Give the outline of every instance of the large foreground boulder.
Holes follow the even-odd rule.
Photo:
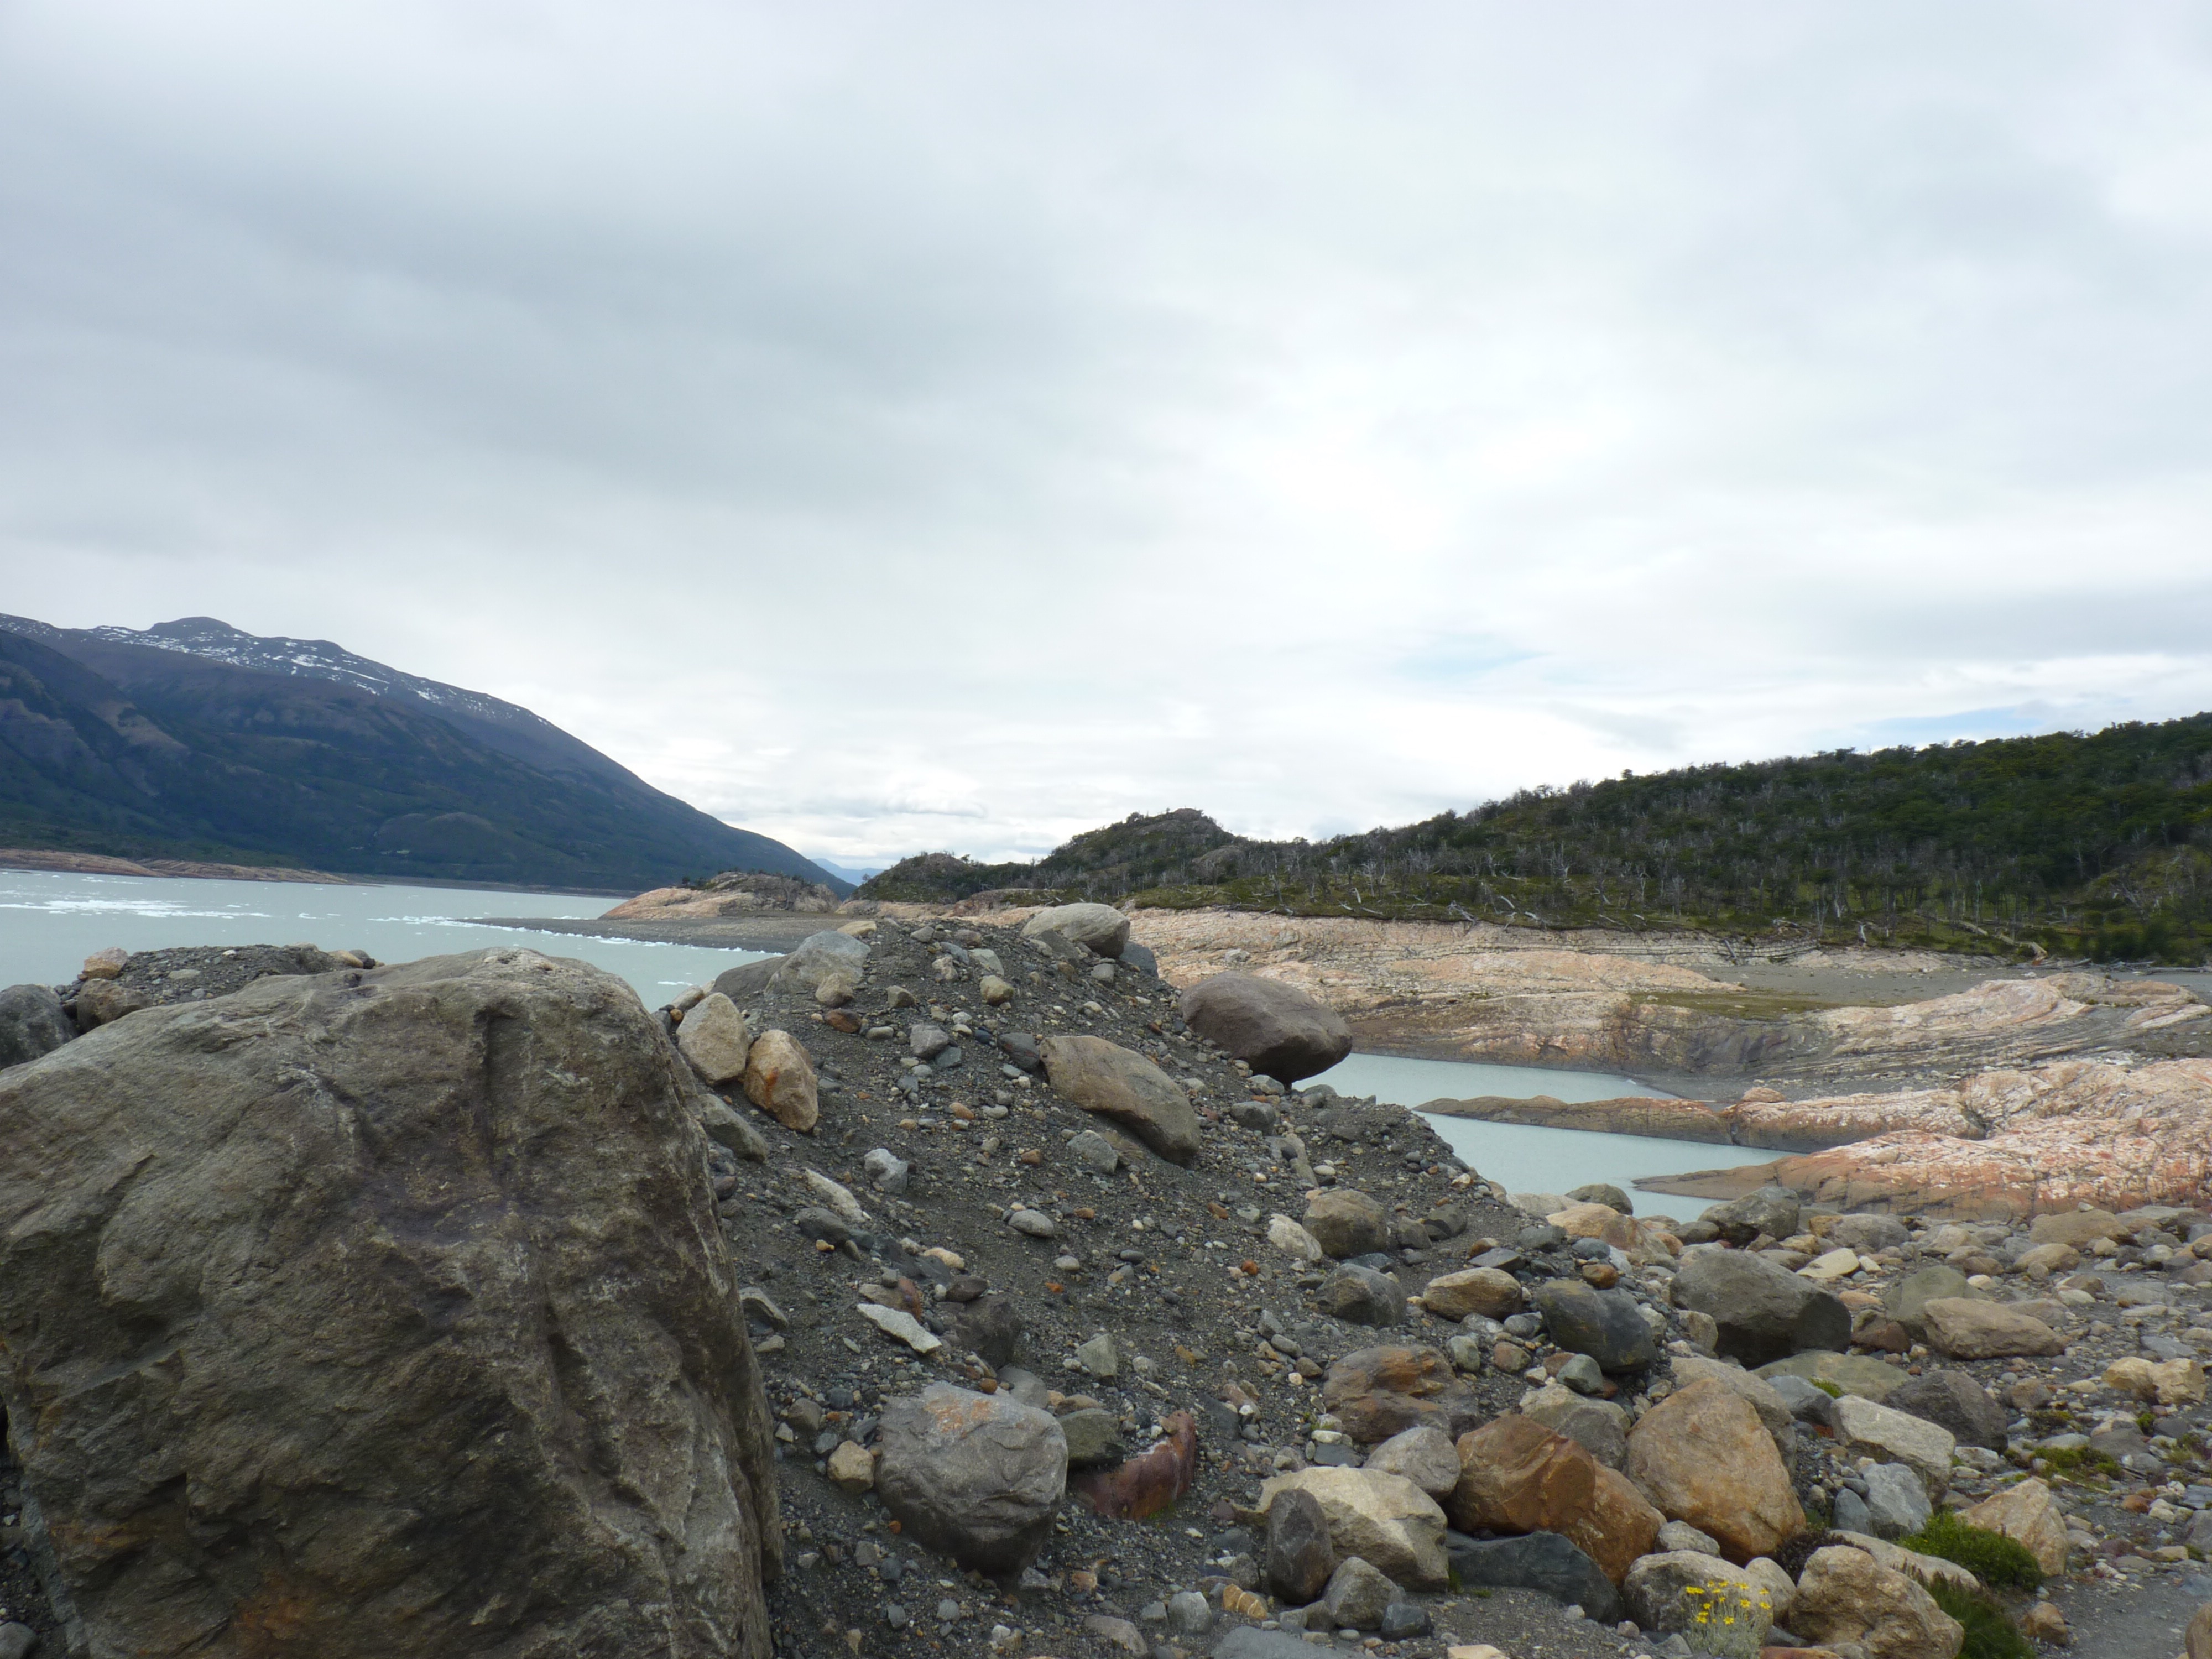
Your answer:
[[[584,964],[501,948],[380,969],[264,979],[228,997],[145,1011],[0,1077],[0,1392],[74,1648],[211,1659],[552,1659],[556,1656],[768,1656],[762,1583],[781,1566],[770,1423],[702,1168],[706,1149],[684,1062],[627,985]]]
[[[1787,1470],[1754,1407],[1717,1378],[1692,1382],[1645,1413],[1629,1434],[1626,1473],[1668,1519],[1685,1521],[1718,1541],[1725,1556],[1740,1563],[1768,1555],[1805,1528],[1805,1519]]]
[[[1342,1016],[1294,986],[1251,975],[1231,972],[1216,975],[1188,988],[1182,997],[1181,1016],[1194,1031],[1253,1067],[1287,1085],[1329,1069],[1350,1054],[1354,1036]]]

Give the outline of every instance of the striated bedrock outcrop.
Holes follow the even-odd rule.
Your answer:
[[[1285,917],[1247,912],[1141,910],[1132,916],[1133,935],[1159,955],[1163,976],[1182,988],[1229,969],[1294,985],[1343,1014],[1363,1049],[1524,1064],[1657,1068],[1688,1073],[1835,1076],[1888,1074],[1933,1066],[1956,1073],[2129,1045],[2212,1018],[2212,1008],[2185,988],[2156,980],[2113,980],[2094,972],[1992,979],[1966,990],[1895,1006],[1820,1006],[1804,999],[1750,991],[1735,981],[1723,943],[1700,935],[1548,931],[1469,924]],[[1923,953],[1848,950],[1795,953],[1796,964],[1894,973],[1956,964]]]
[[[1756,1180],[1779,1182],[1820,1202],[1840,1206],[1969,1215],[2027,1215],[2092,1205],[2117,1211],[2148,1204],[2195,1204],[2212,1188],[2212,1060],[2178,1060],[2139,1066],[2064,1060],[2023,1070],[1985,1072],[1954,1089],[1838,1097],[1797,1102],[1746,1102],[1728,1109],[1728,1120],[1769,1138],[1749,1145],[1829,1140],[1828,1148],[1756,1167]],[[1665,1183],[1666,1189],[1723,1196],[1729,1183],[1755,1177],[1717,1172]]]
[[[662,1030],[623,981],[580,963],[501,949],[384,969],[269,978],[218,999],[136,1011],[0,1078],[0,1391],[28,1498],[24,1514],[76,1651],[270,1659],[659,1655],[766,1659],[770,1644],[763,1592],[781,1561],[771,1425],[709,1188],[696,1085]]]

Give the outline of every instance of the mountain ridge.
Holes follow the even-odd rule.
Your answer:
[[[726,824],[660,791],[533,712],[478,692],[396,671],[328,641],[252,635],[211,617],[186,617],[149,629],[58,628],[33,619],[0,615],[0,843],[66,852],[315,867],[349,875],[626,891],[739,868],[825,882],[842,895],[852,886],[774,839]]]

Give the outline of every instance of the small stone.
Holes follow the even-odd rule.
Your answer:
[[[927,1355],[944,1346],[943,1341],[904,1310],[884,1307],[871,1303],[857,1304],[857,1311],[885,1334],[904,1342],[918,1354]]]
[[[874,1459],[868,1450],[854,1441],[845,1440],[830,1453],[828,1461],[829,1479],[842,1490],[854,1494],[870,1490],[874,1485]]]
[[[1186,1590],[1171,1596],[1167,1602],[1167,1627],[1173,1634],[1186,1638],[1202,1638],[1212,1629],[1213,1613],[1205,1596],[1197,1591]]]
[[[1572,1354],[1557,1374],[1558,1381],[1580,1394],[1589,1395],[1601,1394],[1605,1388],[1605,1377],[1596,1361],[1585,1353]]]
[[[1117,1345],[1110,1333],[1101,1332],[1078,1346],[1076,1356],[1079,1366],[1085,1374],[1101,1380],[1112,1380],[1119,1376],[1121,1358]]]
[[[1026,1208],[1016,1208],[1008,1214],[1007,1222],[1012,1229],[1029,1237],[1042,1239],[1050,1239],[1057,1237],[1058,1226],[1052,1218],[1039,1212]]]

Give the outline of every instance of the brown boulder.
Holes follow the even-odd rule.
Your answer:
[[[819,1120],[817,1083],[807,1052],[788,1032],[770,1028],[751,1042],[742,1083],[747,1098],[787,1128],[802,1133],[811,1132]]]
[[[1523,1415],[1503,1415],[1459,1438],[1457,1445],[1462,1476],[1445,1502],[1452,1523],[1464,1533],[1485,1529],[1504,1532],[1563,1531],[1589,1511],[1595,1499],[1599,1465],[1582,1446]]]
[[[1165,1160],[1186,1166],[1194,1159],[1200,1147],[1200,1123],[1183,1091],[1146,1057],[1094,1036],[1048,1036],[1039,1046],[1048,1078],[1054,1089],[1085,1110],[1115,1121]]]
[[[1354,1351],[1331,1364],[1322,1389],[1324,1407],[1341,1420],[1344,1432],[1357,1444],[1382,1442],[1413,1426],[1431,1425],[1455,1437],[1474,1426],[1486,1414],[1481,1403],[1444,1355],[1430,1347],[1395,1345]]]
[[[1567,1538],[1585,1552],[1617,1587],[1637,1560],[1651,1552],[1666,1518],[1645,1499],[1641,1492],[1622,1473],[1599,1464],[1595,1470],[1596,1482],[1590,1504],[1581,1516],[1561,1528]]]
[[[1521,1283],[1510,1274],[1494,1268],[1470,1268],[1431,1278],[1422,1293],[1422,1303],[1429,1314],[1455,1322],[1474,1313],[1499,1321],[1522,1311],[1524,1296]]]
[[[1214,975],[1182,993],[1181,1016],[1194,1031],[1258,1071],[1287,1085],[1329,1069],[1351,1052],[1354,1036],[1342,1016],[1296,987],[1253,975],[1231,972]]]
[[[771,1427],[709,1188],[685,1063],[626,983],[590,967],[508,947],[363,972],[265,978],[229,996],[140,1012],[0,1079],[0,1393],[27,1486],[92,1650],[241,1659],[494,1659],[494,1656],[646,1653],[694,1659],[770,1652],[762,1584],[781,1561]]]
[[[1773,1551],[1804,1529],[1804,1517],[1784,1464],[1756,1410],[1721,1381],[1708,1378],[1683,1388],[1646,1412],[1631,1431],[1626,1472],[1668,1518],[1687,1522],[1720,1542],[1728,1559],[1741,1564]]]

